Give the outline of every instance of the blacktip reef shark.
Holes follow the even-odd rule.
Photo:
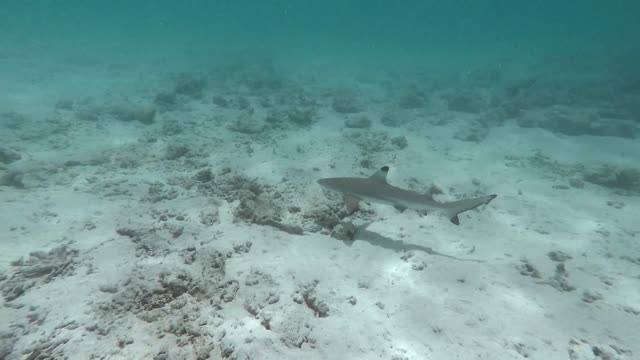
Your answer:
[[[420,211],[435,212],[445,215],[454,225],[459,225],[458,214],[487,204],[498,195],[489,195],[449,202],[441,202],[434,200],[431,195],[409,190],[405,190],[391,185],[387,182],[388,166],[384,166],[369,177],[350,177],[326,178],[318,180],[319,184],[324,187],[343,194],[348,211],[352,212],[357,209],[359,201],[391,205],[402,212],[408,208]]]

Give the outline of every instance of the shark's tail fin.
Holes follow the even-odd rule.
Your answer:
[[[464,199],[447,203],[445,204],[444,209],[444,213],[450,221],[456,225],[459,225],[459,221],[458,214],[473,209],[482,205],[486,205],[495,198],[498,196],[496,195],[489,195],[475,198]]]

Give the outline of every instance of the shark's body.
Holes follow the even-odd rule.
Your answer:
[[[488,203],[498,195],[491,195],[448,202],[440,202],[433,199],[431,195],[419,193],[411,190],[405,190],[391,185],[385,180],[390,167],[385,166],[369,177],[364,178],[348,177],[319,179],[318,183],[324,187],[344,194],[347,208],[355,209],[359,201],[361,201],[391,205],[402,211],[408,208],[421,211],[438,212],[446,216],[452,223],[459,225],[458,214]]]

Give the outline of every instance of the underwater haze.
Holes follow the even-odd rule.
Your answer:
[[[488,359],[632,360],[640,358],[640,44],[640,4],[636,1],[413,1],[198,1],[7,0],[0,4],[0,359],[48,359]]]
[[[172,1],[51,1],[8,1],[0,15],[2,35],[1,39],[4,58],[31,56],[58,59],[78,57],[97,62],[123,61],[141,64],[162,64],[171,68],[197,59],[209,63],[234,54],[269,57],[288,64],[315,62],[321,59],[344,65],[346,58],[351,66],[358,68],[361,62],[392,66],[400,63],[472,66],[476,60],[498,63],[535,60],[547,56],[597,56],[634,49],[640,29],[636,15],[640,9],[640,5],[632,1],[619,1],[609,4],[598,1],[583,1],[571,0],[558,3],[547,1],[516,2],[503,0],[479,1],[350,1],[323,2],[299,1],[185,1],[179,4]]]

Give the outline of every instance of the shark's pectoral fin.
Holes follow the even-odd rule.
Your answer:
[[[407,208],[406,206],[398,205],[394,205],[394,208],[400,212],[404,212]]]
[[[343,200],[348,214],[350,215],[354,213],[358,210],[360,200],[356,197],[352,195],[348,194],[344,194],[343,196]]]
[[[458,225],[460,224],[459,220],[458,215],[455,215],[454,217],[449,220],[453,223],[453,224]]]

